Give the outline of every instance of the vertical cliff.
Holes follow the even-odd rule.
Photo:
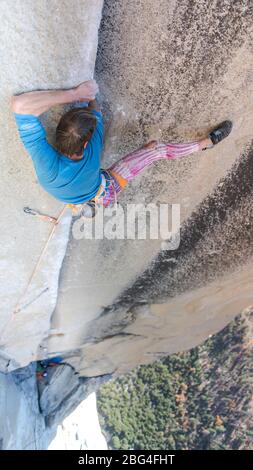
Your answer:
[[[212,127],[226,118],[233,119],[234,129],[230,137],[212,150],[198,153],[180,161],[158,162],[128,186],[119,200],[125,210],[128,203],[178,203],[181,207],[181,242],[179,248],[173,251],[163,250],[162,240],[75,240],[72,233],[62,272],[58,302],[52,320],[52,325],[61,336],[51,336],[46,343],[51,353],[68,349],[73,352],[72,364],[85,376],[94,376],[106,373],[122,373],[141,363],[151,362],[158,357],[194,346],[222,327],[246,306],[252,304],[252,206],[251,202],[252,160],[251,154],[252,124],[252,5],[250,1],[203,2],[162,0],[156,3],[148,0],[111,2],[107,0],[104,5],[96,67],[96,71],[104,100],[104,112],[108,125],[103,162],[105,167],[150,139],[184,141],[204,136]]]
[[[125,209],[128,203],[175,203],[181,205],[181,244],[175,251],[165,250],[161,240],[78,240],[73,237],[70,213],[66,214],[56,233],[34,283],[22,302],[20,313],[14,316],[13,310],[26,285],[50,231],[50,227],[22,212],[25,205],[56,216],[62,207],[39,187],[30,162],[19,141],[9,106],[9,96],[20,91],[72,86],[92,76],[95,62],[98,30],[103,0],[69,2],[53,0],[9,2],[2,0],[3,12],[1,35],[2,62],[1,101],[2,202],[1,315],[1,370],[7,372],[41,358],[62,354],[92,392],[93,379],[124,373],[139,364],[149,363],[162,356],[193,347],[224,326],[238,313],[253,302],[252,285],[252,185],[253,169],[252,150],[253,72],[252,67],[253,9],[251,0],[214,0],[209,2],[193,0],[138,0],[105,0],[99,38],[96,73],[101,89],[107,130],[103,163],[103,168],[150,139],[184,141],[204,136],[214,125],[228,117],[234,121],[233,135],[212,150],[201,152],[179,161],[156,163],[127,187],[119,201]],[[59,108],[43,118],[52,142],[54,127],[63,110]],[[54,407],[49,414],[54,423]],[[73,401],[65,407],[70,411]]]
[[[30,0],[1,0],[1,26],[0,30],[1,70],[1,81],[0,92],[1,114],[0,118],[1,128],[0,144],[1,162],[1,239],[0,276],[1,280],[0,347],[0,420],[2,424],[0,435],[0,449],[39,449],[47,447],[55,432],[55,426],[48,428],[46,418],[57,406],[60,420],[66,416],[61,413],[59,404],[48,400],[46,413],[39,407],[35,363],[10,375],[4,373],[30,363],[38,357],[47,356],[47,350],[40,348],[40,343],[50,330],[50,319],[56,303],[59,273],[67,245],[71,216],[68,212],[57,228],[56,235],[51,242],[38,272],[26,295],[22,298],[20,314],[13,315],[14,308],[18,300],[23,293],[51,230],[50,225],[23,213],[23,207],[29,206],[42,212],[57,216],[62,206],[42,190],[38,184],[32,164],[19,139],[10,107],[10,96],[14,94],[32,90],[71,87],[93,76],[97,47],[98,29],[101,17],[103,0],[78,0],[74,2],[53,0],[41,0],[37,2]],[[42,117],[50,138],[53,143],[54,128],[64,109],[60,107]],[[79,390],[79,402],[86,396],[77,379],[72,381],[73,389]],[[64,403],[66,389],[61,396],[66,414],[72,410]],[[77,399],[77,395],[73,394],[73,400]]]
[[[27,91],[40,89],[69,88],[93,76],[97,47],[98,29],[101,17],[103,0],[78,0],[74,2],[52,0],[42,0],[38,2],[27,0],[10,1],[1,0],[1,83],[0,92],[1,114],[1,135],[0,139],[1,167],[1,260],[0,268],[1,284],[0,349],[6,360],[5,365],[11,369],[28,363],[44,352],[39,347],[43,337],[48,335],[50,328],[50,318],[56,304],[59,272],[66,249],[71,216],[68,212],[57,228],[56,234],[49,246],[40,269],[20,305],[22,309],[20,314],[13,315],[13,311],[18,300],[25,290],[31,274],[49,235],[52,226],[24,213],[22,208],[29,206],[42,212],[57,216],[63,206],[44,192],[37,182],[32,163],[20,142],[10,107],[10,95]],[[53,142],[55,126],[63,110],[62,106],[43,116],[43,120],[49,135],[49,139]]]

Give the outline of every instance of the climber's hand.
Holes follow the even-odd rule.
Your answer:
[[[99,90],[99,88],[95,80],[90,80],[81,83],[75,88],[76,100],[79,101],[85,101],[89,102],[95,99],[95,97]]]

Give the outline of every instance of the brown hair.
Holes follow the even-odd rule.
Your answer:
[[[90,140],[96,127],[96,118],[94,114],[87,109],[82,107],[83,108],[76,108],[72,109],[64,114],[61,118],[58,124],[56,131],[56,146],[59,152],[67,156],[71,156],[75,154],[79,156],[83,153],[84,149],[84,144]]]

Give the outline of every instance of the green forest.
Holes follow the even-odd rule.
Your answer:
[[[97,395],[100,424],[110,449],[152,450],[229,449],[253,449],[252,391],[253,377],[252,346],[252,328],[253,312],[248,312],[239,316],[222,331],[214,335],[201,345],[189,351],[169,356],[149,365],[142,365],[129,373],[103,385]]]

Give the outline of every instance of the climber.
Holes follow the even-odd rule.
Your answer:
[[[135,177],[153,162],[163,158],[168,160],[182,157],[201,150],[209,149],[223,140],[232,130],[232,121],[225,121],[209,133],[208,137],[200,140],[188,143],[170,143],[166,144],[153,141],[124,157],[106,170],[100,169],[100,160],[103,144],[103,123],[101,109],[95,97],[98,92],[98,86],[95,80],[89,80],[69,90],[44,91],[27,92],[12,97],[12,107],[21,140],[31,157],[40,183],[45,190],[57,199],[67,204],[76,205],[83,205],[87,204],[94,208],[95,203],[108,206],[114,203],[116,195]],[[45,130],[38,117],[55,105],[74,103],[79,106],[69,110],[61,118],[56,129],[56,142],[54,147],[47,142]]]

